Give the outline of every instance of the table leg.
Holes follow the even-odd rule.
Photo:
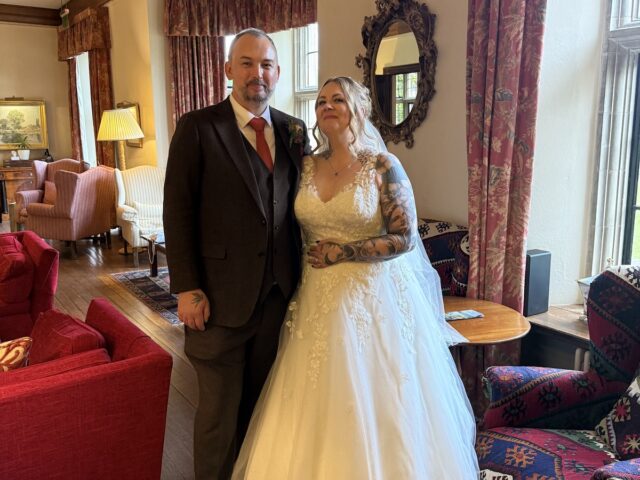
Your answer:
[[[148,240],[148,252],[150,263],[150,277],[158,277],[158,260],[156,251],[155,246],[155,242],[152,240]]]

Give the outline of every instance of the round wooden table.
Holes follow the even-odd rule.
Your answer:
[[[518,339],[525,336],[529,332],[531,327],[529,321],[516,311],[503,305],[488,301],[451,296],[443,296],[445,312],[465,310],[471,309],[483,313],[485,317],[472,319],[456,320],[447,322],[467,339],[468,343],[461,345],[488,345],[506,342]]]

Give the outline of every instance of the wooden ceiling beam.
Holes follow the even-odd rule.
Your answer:
[[[15,5],[9,5],[0,3],[0,21],[15,23],[33,24],[38,25],[57,26],[61,24],[61,20],[59,14],[59,10],[55,9],[32,7],[27,7]]]

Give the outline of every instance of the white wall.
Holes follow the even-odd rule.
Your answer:
[[[581,301],[576,279],[586,276],[586,263],[588,248],[588,230],[597,140],[597,115],[600,87],[601,54],[606,12],[604,0],[585,2],[578,0],[548,0],[539,95],[539,102],[528,248],[537,248],[552,251],[550,299],[552,304],[572,303]]]
[[[57,30],[53,27],[0,23],[0,57],[2,64],[2,74],[0,74],[0,98],[16,96],[28,99],[44,99],[46,112],[49,144],[49,151],[56,158],[71,157],[70,120],[68,102],[68,70],[67,63],[58,61],[57,48]],[[10,151],[2,150],[0,154],[0,162],[4,160],[9,161]],[[30,158],[41,158],[44,150],[33,150]]]
[[[111,53],[114,100],[116,104],[123,101],[136,102],[140,105],[141,124],[144,135],[143,148],[138,148],[125,146],[125,152],[127,168],[143,165],[157,165],[156,131],[155,126],[154,101],[154,91],[152,87],[150,41],[147,2],[124,0],[112,0],[107,4],[109,11],[112,44]]]
[[[599,58],[602,38],[600,17],[604,15],[604,0],[585,2],[578,0],[549,0],[543,51],[531,215],[528,248],[546,249],[552,251],[551,304],[578,303],[579,293],[575,280],[583,276],[593,167],[596,129],[595,123],[599,88]],[[419,215],[447,219],[467,224],[467,191],[465,95],[467,8],[463,1],[431,0],[426,4],[436,16],[435,39],[438,50],[435,93],[426,119],[414,134],[415,142],[413,149],[391,144],[388,148],[401,159],[413,184]],[[318,5],[320,48],[320,83],[329,76],[343,74],[362,80],[362,71],[355,66],[354,57],[365,52],[360,33],[365,16],[376,14],[375,2],[371,0],[353,0],[346,9],[342,0],[322,0]]]

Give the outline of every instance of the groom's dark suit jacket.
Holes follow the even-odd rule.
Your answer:
[[[201,288],[211,302],[211,316],[207,325],[238,327],[246,324],[259,300],[277,283],[287,299],[292,294],[299,277],[301,245],[299,230],[293,216],[293,203],[299,179],[301,161],[307,138],[306,128],[303,122],[272,108],[270,112],[276,139],[276,155],[272,184],[268,172],[251,146],[239,130],[230,101],[227,99],[219,104],[185,114],[180,120],[170,146],[164,194],[164,224],[171,289],[174,293]]]

